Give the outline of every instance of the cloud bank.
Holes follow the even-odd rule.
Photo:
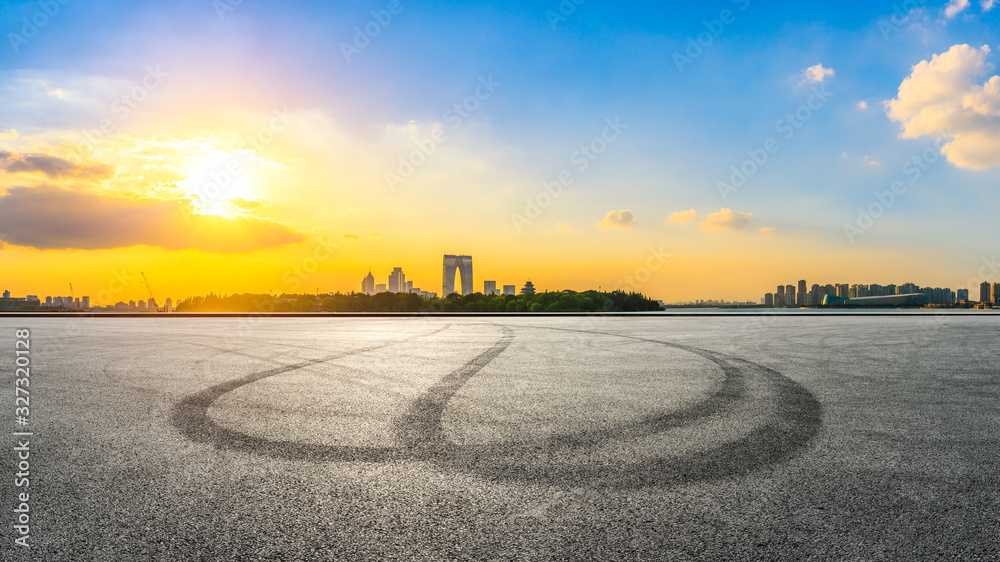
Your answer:
[[[913,138],[934,135],[953,139],[943,146],[941,151],[948,161],[962,168],[983,169],[1000,165],[1000,76],[993,76],[981,84],[974,80],[994,68],[986,61],[991,49],[985,45],[977,49],[965,44],[952,46],[947,52],[933,56],[930,61],[922,61],[913,67],[910,75],[900,84],[897,97],[884,103],[889,118],[902,123],[902,138]]]
[[[196,249],[211,252],[247,252],[302,241],[302,235],[281,224],[249,217],[230,218],[193,213],[187,201],[100,195],[93,193],[69,190],[53,186],[43,186],[37,188],[17,187],[9,189],[0,199],[0,239],[9,244],[44,249],[109,249],[140,245],[156,246],[171,250]]]

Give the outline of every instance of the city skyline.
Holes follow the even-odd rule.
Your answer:
[[[95,294],[144,269],[163,293],[350,291],[360,269],[394,267],[391,256],[408,256],[412,278],[435,279],[435,257],[455,247],[490,265],[475,273],[484,279],[533,279],[541,286],[575,289],[621,285],[669,302],[722,295],[756,301],[775,278],[920,279],[924,285],[962,287],[988,262],[992,280],[1000,279],[996,256],[1000,139],[992,125],[998,103],[995,9],[978,3],[913,5],[849,2],[826,6],[774,6],[740,0],[681,6],[646,4],[637,12],[591,3],[553,19],[553,7],[529,3],[441,5],[370,1],[354,5],[241,3],[219,14],[205,3],[182,0],[167,7],[116,2],[83,8],[67,3],[49,17],[34,2],[11,5],[0,18],[9,35],[0,73],[0,256],[14,292],[60,294],[69,280]],[[23,32],[37,11],[47,25]]]

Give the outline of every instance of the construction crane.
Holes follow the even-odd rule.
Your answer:
[[[159,302],[158,302],[144,273],[145,272],[140,272],[144,283],[151,298],[157,306],[157,312],[164,312],[165,308],[159,307]]]

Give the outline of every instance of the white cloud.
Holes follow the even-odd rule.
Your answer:
[[[949,162],[964,168],[981,169],[1000,165],[1000,77],[994,76],[980,84],[973,80],[994,68],[986,60],[991,50],[985,45],[978,49],[965,44],[952,46],[947,52],[933,56],[930,61],[922,61],[913,67],[910,75],[900,84],[897,97],[885,103],[888,117],[902,123],[902,138],[915,138],[932,135],[951,139],[940,149]]]
[[[597,224],[598,227],[612,227],[616,228],[633,226],[638,222],[630,210],[615,211],[609,211],[602,221]]]
[[[996,0],[981,0],[980,4],[983,12],[987,12],[991,10],[994,6]]]
[[[668,217],[667,221],[673,223],[681,224],[689,222],[696,218],[696,212],[693,208],[685,211],[675,212]]]
[[[804,80],[803,78],[803,83],[807,82],[818,83],[823,82],[827,76],[831,77],[835,75],[835,70],[831,68],[826,68],[821,64],[817,64],[803,70]]]
[[[699,226],[709,232],[723,231],[728,230],[739,230],[745,228],[749,223],[753,213],[744,213],[726,208],[722,208],[719,212],[709,214],[703,221],[699,223]]]
[[[970,0],[950,0],[948,4],[945,7],[944,14],[946,18],[951,18],[968,8],[970,4]]]
[[[866,101],[862,100],[863,101],[858,102],[857,106],[860,110],[864,110],[868,109],[868,105]]]

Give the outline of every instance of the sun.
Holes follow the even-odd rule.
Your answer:
[[[257,201],[257,184],[252,163],[244,156],[238,153],[219,153],[195,159],[182,175],[185,179],[178,182],[178,186],[191,198],[192,205],[197,213],[223,216],[231,218],[241,214],[241,208],[233,202],[238,200],[249,201]]]

